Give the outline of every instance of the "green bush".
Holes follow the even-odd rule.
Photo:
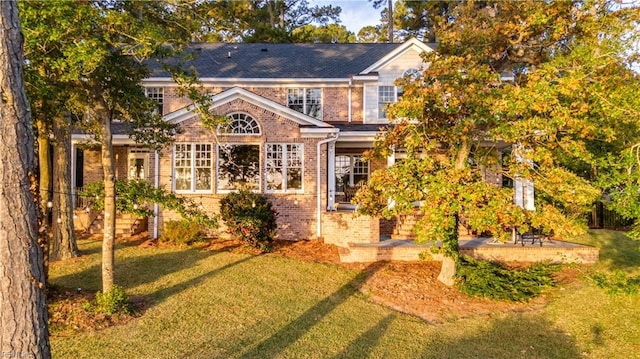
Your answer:
[[[122,287],[118,286],[113,286],[108,292],[97,292],[95,299],[96,302],[95,311],[101,313],[113,314],[120,313],[131,313],[131,308],[128,296]]]
[[[276,232],[277,226],[276,220],[277,214],[272,205],[265,196],[243,189],[238,192],[229,194],[221,200],[221,217],[225,223],[230,233],[252,246],[265,252],[270,251],[272,242]]]
[[[559,270],[559,265],[538,263],[522,269],[509,269],[497,263],[474,259],[464,255],[458,262],[457,285],[460,290],[470,296],[487,298],[500,301],[526,301],[539,295],[543,290],[553,287],[556,283],[551,276]]]
[[[640,276],[631,276],[620,270],[616,270],[613,274],[609,275],[602,273],[594,273],[591,277],[595,282],[597,286],[605,290],[610,295],[624,294],[629,295],[637,295],[640,288]]]
[[[186,220],[179,220],[175,221],[168,221],[164,222],[163,231],[159,241],[176,245],[191,245],[198,242],[204,241],[206,237],[202,226],[195,222]]]

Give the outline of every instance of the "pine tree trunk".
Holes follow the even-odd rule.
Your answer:
[[[71,145],[68,131],[70,124],[67,117],[55,118],[53,125],[53,131],[55,140],[54,157],[55,168],[54,171],[54,182],[53,205],[54,210],[53,223],[53,237],[50,260],[63,260],[79,256],[75,235],[73,220],[73,206],[71,193],[70,164],[70,151]]]
[[[28,358],[51,358],[48,336],[45,279],[42,251],[38,243],[37,220],[36,210],[38,205],[35,193],[37,186],[35,168],[34,136],[28,104],[24,88],[22,65],[24,61],[22,46],[23,40],[18,15],[18,7],[16,1],[0,1],[0,94],[0,171],[0,274],[0,355],[5,357]]]

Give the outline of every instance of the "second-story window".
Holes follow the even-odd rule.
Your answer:
[[[390,104],[395,103],[397,99],[396,94],[396,86],[378,86],[378,118],[387,118],[387,106]]]
[[[145,88],[145,96],[156,101],[157,102],[157,106],[155,110],[155,113],[162,115],[164,114],[163,109],[163,88],[161,87],[148,87],[150,88]]]
[[[291,88],[287,90],[287,106],[292,109],[320,120],[322,120],[322,90],[319,88]]]

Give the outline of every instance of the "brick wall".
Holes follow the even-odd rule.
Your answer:
[[[349,109],[348,100],[348,87],[327,87],[322,89],[323,93],[323,121],[330,122],[344,122],[348,121],[348,113]],[[170,113],[188,106],[192,102],[187,98],[179,95],[177,87],[168,87],[164,89],[163,109],[165,114]],[[282,105],[287,106],[287,88],[291,88],[291,86],[283,87],[245,87],[244,89]],[[352,89],[352,106],[351,110],[353,123],[362,123],[363,119],[363,86],[353,87]],[[210,87],[205,90],[211,94],[216,94],[230,88],[226,87]]]
[[[267,195],[278,212],[278,238],[292,240],[315,238],[316,228],[317,189],[316,184],[317,143],[320,139],[301,138],[298,124],[267,110],[241,100],[235,100],[214,109],[216,114],[225,115],[236,112],[246,113],[257,121],[261,131],[260,135],[250,135],[232,136],[216,135],[210,130],[204,127],[197,116],[181,123],[184,132],[176,137],[176,142],[231,143],[253,143],[260,146],[260,155],[261,169],[264,169],[264,149],[266,143],[302,143],[304,148],[303,167],[303,188],[301,193],[268,193]],[[216,192],[216,181],[214,173],[213,188],[210,192],[199,194],[187,194],[183,195],[201,204],[205,211],[212,213],[219,213],[219,201],[225,194]],[[163,150],[160,162],[160,185],[171,190],[172,166],[172,148]],[[159,222],[161,232],[163,220],[179,220],[179,215],[171,211],[161,210]],[[326,144],[322,151],[322,176],[326,176]],[[323,211],[326,204],[325,181],[323,181],[322,201],[323,205]],[[212,155],[215,164],[215,151]],[[260,186],[264,186],[263,177]]]
[[[367,216],[357,216],[352,212],[323,212],[322,229],[322,234],[325,243],[345,247],[350,243],[376,243],[380,241],[380,219]]]

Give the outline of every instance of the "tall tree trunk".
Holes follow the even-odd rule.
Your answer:
[[[36,209],[38,205],[35,193],[37,187],[35,169],[34,138],[28,103],[24,89],[22,65],[24,61],[22,47],[23,41],[18,14],[18,7],[16,1],[0,1],[0,164],[0,248],[0,354],[6,357],[35,358],[51,358],[48,335],[45,284],[45,276],[42,251],[38,243],[37,220]]]
[[[449,223],[446,229],[447,233],[446,238],[443,239],[443,249],[444,255],[441,270],[438,276],[438,280],[448,286],[451,286],[455,284],[455,278],[459,253],[459,233],[458,229],[459,225],[459,213],[452,213]],[[457,171],[461,171],[465,169],[467,165],[471,147],[468,138],[462,138],[454,162],[454,169]]]
[[[389,43],[393,43],[394,42],[393,35],[394,34],[393,27],[394,16],[393,15],[393,0],[388,0],[388,22],[387,27],[388,25],[388,31]]]
[[[103,123],[101,136],[102,146],[102,164],[103,168],[105,192],[104,205],[104,217],[103,215],[104,227],[102,253],[102,283],[103,293],[108,291],[114,286],[114,257],[115,235],[115,219],[116,215],[115,192],[115,172],[113,147],[112,140],[111,119],[108,110],[104,107],[97,112],[101,116]]]
[[[39,192],[41,209],[46,216],[48,208],[47,204],[51,199],[50,195],[51,175],[50,146],[49,136],[47,127],[45,123],[42,119],[37,119],[36,124],[38,131],[37,142],[38,140],[39,186]]]
[[[53,223],[53,233],[52,250],[50,256],[50,260],[63,260],[79,256],[75,235],[73,220],[73,206],[71,192],[70,167],[70,152],[71,146],[69,132],[70,122],[68,117],[63,116],[53,120],[53,132],[55,140],[54,157],[55,168],[54,171],[54,182],[53,205],[54,210]]]

